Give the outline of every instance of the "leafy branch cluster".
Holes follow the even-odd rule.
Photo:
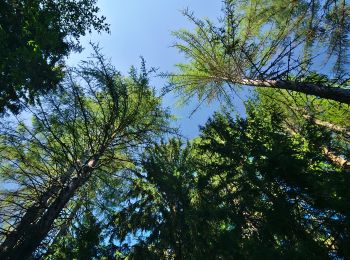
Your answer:
[[[187,57],[174,73],[164,73],[170,83],[164,91],[177,91],[184,103],[192,102],[196,95],[200,102],[223,98],[222,107],[201,127],[199,136],[191,140],[184,140],[175,128],[171,127],[173,117],[149,82],[150,72],[142,59],[140,69],[131,68],[128,76],[123,76],[102,54],[98,46],[93,44],[93,56],[74,68],[65,67],[64,59],[71,52],[80,50],[79,38],[94,29],[100,32],[109,30],[104,17],[99,15],[95,0],[48,0],[42,1],[2,0],[0,4],[0,209],[0,259],[271,259],[348,259],[350,239],[350,152],[349,148],[350,128],[350,98],[348,62],[350,8],[347,1],[323,0],[295,1],[223,0],[223,15],[218,24],[197,18],[187,9],[183,13],[195,26],[194,31],[182,30],[173,33],[177,41],[173,46]],[[244,99],[245,115],[239,114],[231,107],[235,93],[248,85],[254,90]]]

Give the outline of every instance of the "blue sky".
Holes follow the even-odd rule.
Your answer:
[[[173,0],[169,1],[161,0],[98,0],[98,6],[102,9],[100,13],[106,17],[111,29],[111,34],[103,33],[102,34],[94,33],[83,38],[81,42],[85,50],[83,53],[70,55],[68,64],[75,64],[90,54],[91,50],[89,47],[89,41],[99,43],[102,48],[105,55],[110,58],[114,66],[125,75],[127,73],[131,65],[138,66],[140,63],[140,55],[145,58],[147,66],[158,68],[160,72],[170,72],[175,70],[174,65],[184,60],[184,57],[175,49],[171,47],[175,40],[172,36],[170,32],[180,29],[190,29],[194,26],[181,14],[181,10],[187,8],[195,13],[196,17],[201,18],[208,18],[212,20],[216,20],[220,16],[222,3],[221,0]],[[197,136],[198,132],[198,125],[203,125],[211,114],[220,107],[217,101],[209,105],[205,104],[194,114],[190,117],[191,113],[198,103],[197,100],[193,100],[190,105],[180,108],[175,106],[176,100],[175,96],[170,94],[164,97],[164,106],[171,108],[173,113],[178,117],[177,125],[179,125],[182,133],[185,137],[190,138]],[[152,85],[159,89],[166,85],[166,80],[156,77],[151,79]],[[242,110],[242,106],[239,103],[238,110]]]

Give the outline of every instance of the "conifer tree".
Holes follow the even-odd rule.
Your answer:
[[[127,165],[132,154],[168,128],[165,123],[169,115],[160,107],[160,99],[156,97],[148,85],[147,72],[143,65],[140,75],[132,68],[129,77],[123,77],[97,53],[95,60],[84,63],[80,69],[71,71],[66,78],[65,84],[58,94],[50,94],[41,99],[39,107],[27,107],[33,118],[31,125],[16,116],[17,123],[3,121],[1,129],[1,160],[0,175],[1,181],[8,184],[3,187],[1,198],[1,232],[0,259],[22,259],[30,256],[48,234],[57,219],[68,204],[94,176],[112,176],[119,169]],[[97,190],[98,184],[89,187]]]
[[[218,25],[208,20],[200,20],[188,11],[183,12],[196,27],[193,31],[181,30],[174,33],[178,41],[173,45],[181,52],[185,54],[188,62],[177,64],[178,72],[168,75],[173,83],[169,89],[175,89],[183,95],[185,100],[189,97],[196,95],[202,100],[210,100],[216,97],[229,95],[230,90],[235,91],[243,86],[251,86],[261,88],[283,89],[315,96],[320,98],[333,100],[343,103],[350,104],[348,59],[350,8],[346,1],[266,1],[252,0],[250,1],[226,1],[223,10],[223,17]]]

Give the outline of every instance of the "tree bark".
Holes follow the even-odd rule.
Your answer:
[[[49,200],[55,196],[66,183],[74,172],[77,169],[73,166],[63,174],[59,182],[54,183],[49,189],[42,193],[40,197],[37,200],[37,202],[30,206],[26,211],[20,222],[17,226],[16,229],[9,233],[4,242],[0,246],[0,259],[3,259],[2,255],[7,249],[15,246],[17,242],[21,240],[23,236],[23,232],[25,232],[29,226],[36,222],[39,217],[44,213],[48,206]]]
[[[7,260],[16,260],[27,259],[32,254],[49,232],[55,220],[68,202],[79,188],[84,185],[91,175],[93,168],[96,164],[98,157],[94,159],[89,160],[82,168],[79,174],[70,181],[69,185],[63,186],[56,197],[51,204],[47,207],[45,211],[34,208],[30,211],[27,211],[26,215],[22,219],[18,226],[22,229],[16,229],[12,235],[11,233],[0,246],[0,259]],[[46,192],[51,194],[51,190]]]
[[[291,81],[281,80],[260,80],[250,79],[232,80],[227,77],[226,81],[236,84],[258,87],[263,87],[281,89],[294,91],[299,92],[310,95],[317,96],[321,98],[337,101],[341,103],[350,104],[350,89],[339,88],[324,86],[326,85],[312,83]]]
[[[335,124],[329,122],[314,118],[309,115],[303,115],[304,118],[309,119],[310,119],[317,125],[325,127],[334,132],[345,134],[346,136],[350,137],[350,132],[345,128]]]
[[[333,152],[328,149],[329,148],[324,147],[323,150],[328,159],[333,163],[338,166],[344,169],[345,170],[349,170],[350,168],[350,163],[342,157],[337,155]]]

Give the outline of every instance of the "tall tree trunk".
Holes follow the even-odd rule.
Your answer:
[[[304,118],[312,120],[312,122],[313,122],[318,125],[321,126],[325,127],[334,132],[342,133],[348,137],[350,137],[350,132],[345,128],[335,124],[329,122],[314,118],[312,116],[308,115],[303,115]]]
[[[265,87],[272,88],[289,90],[299,92],[310,95],[317,96],[321,98],[337,101],[343,103],[350,104],[350,89],[339,88],[324,86],[326,85],[312,83],[281,80],[258,80],[250,79],[232,80],[228,78],[225,81],[237,84],[258,87]]]
[[[323,149],[324,153],[331,162],[340,167],[346,170],[349,170],[350,168],[350,164],[347,160],[342,157],[337,155],[333,152],[328,149],[329,148],[324,147]]]
[[[2,259],[2,253],[6,251],[8,247],[14,247],[22,238],[23,234],[27,229],[31,225],[37,221],[47,208],[49,203],[49,200],[56,196],[60,189],[65,185],[76,169],[76,167],[72,167],[68,170],[60,177],[60,181],[55,182],[50,188],[43,192],[34,204],[29,207],[24,215],[21,219],[15,230],[11,231],[7,236],[4,242],[0,246],[0,259]]]
[[[7,260],[19,260],[29,258],[49,232],[55,220],[68,202],[79,188],[84,185],[89,178],[98,158],[98,157],[94,159],[90,160],[81,170],[79,174],[71,180],[69,184],[62,187],[55,199],[49,205],[43,213],[43,209],[32,208],[31,211],[27,211],[26,215],[22,219],[19,225],[20,229],[17,228],[14,232],[7,237],[0,247],[0,259]],[[51,189],[45,193],[49,193],[54,194]]]

